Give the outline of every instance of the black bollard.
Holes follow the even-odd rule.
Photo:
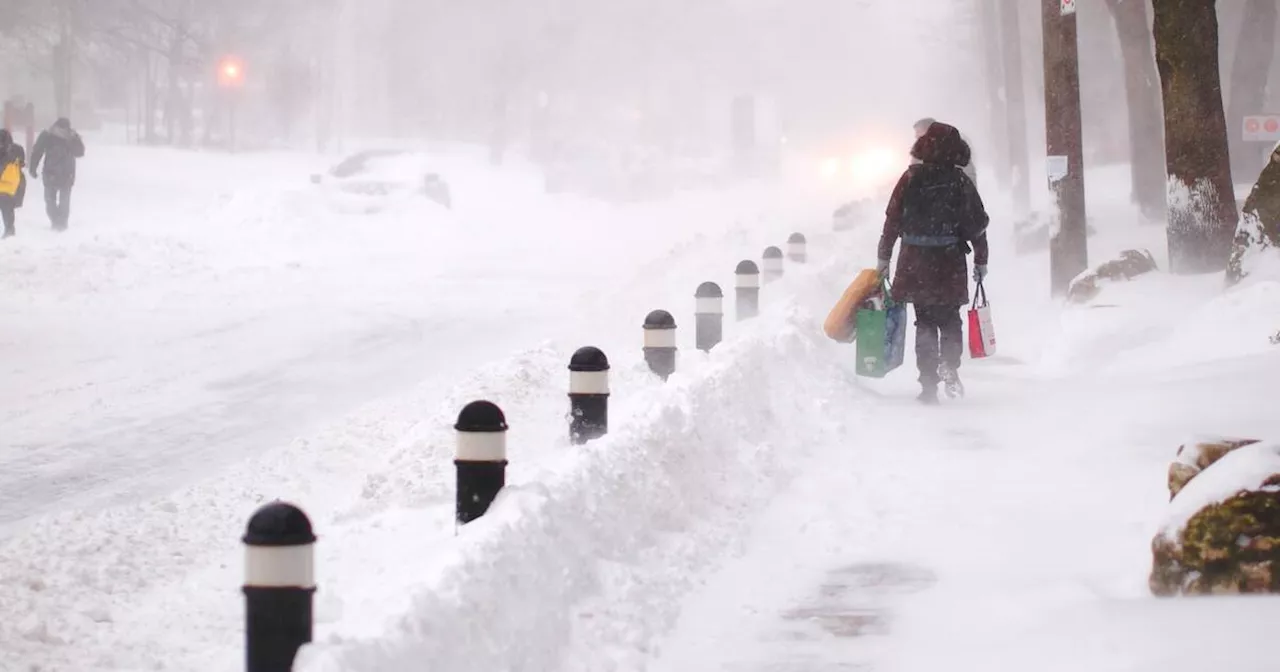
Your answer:
[[[696,301],[695,314],[696,321],[695,328],[696,348],[707,353],[722,341],[723,333],[723,294],[721,288],[715,282],[705,282],[697,287],[695,294]]]
[[[505,484],[507,426],[504,414],[498,406],[488,401],[481,400],[469,403],[460,411],[455,427],[457,437],[455,466],[457,474],[456,517],[458,523],[465,524],[483,516]]]
[[[781,278],[784,273],[784,267],[783,254],[780,248],[774,246],[770,246],[765,249],[763,253],[762,262],[763,272],[762,277],[764,284],[768,284]]]
[[[246,672],[289,672],[299,647],[312,641],[313,619],[313,596],[316,589],[314,574],[314,544],[316,540],[309,518],[296,506],[276,500],[260,508],[251,517],[242,540],[245,545],[245,577],[243,589],[246,601]]]
[[[787,242],[787,258],[794,263],[807,263],[807,240],[803,234],[798,232],[790,235]]]
[[[754,261],[744,260],[737,265],[735,272],[735,300],[736,317],[738,321],[754,318],[759,314],[760,277],[760,272]]]
[[[643,326],[644,333],[643,346],[644,357],[651,371],[663,378],[664,382],[675,371],[677,347],[676,336],[676,324],[672,315],[664,310],[654,310],[646,316]]]
[[[595,347],[587,346],[579,349],[574,353],[569,364],[570,378],[569,388],[570,408],[570,442],[578,446],[607,434],[609,386],[609,363],[605,353]]]

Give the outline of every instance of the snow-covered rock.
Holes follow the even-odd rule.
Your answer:
[[[1122,252],[1118,258],[1100,264],[1080,275],[1072,282],[1068,292],[1068,300],[1074,303],[1085,303],[1096,297],[1107,282],[1126,281],[1147,273],[1158,270],[1154,257],[1148,250],[1138,250],[1130,249]]]
[[[1216,438],[1202,438],[1185,443],[1178,448],[1176,459],[1169,465],[1168,484],[1171,499],[1177,496],[1190,480],[1230,452],[1241,447],[1258,443],[1257,439],[1214,437]]]
[[[1159,596],[1280,592],[1280,567],[1276,564],[1280,557],[1280,442],[1259,442],[1230,450],[1189,481],[1172,500],[1165,523],[1152,542],[1153,564],[1149,582],[1150,591]]]

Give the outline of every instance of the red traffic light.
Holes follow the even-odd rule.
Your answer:
[[[238,86],[243,83],[244,71],[243,65],[239,59],[235,57],[225,57],[218,65],[217,73],[218,85],[225,87]]]

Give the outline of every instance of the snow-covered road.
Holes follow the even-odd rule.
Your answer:
[[[360,214],[366,204],[309,185],[306,176],[326,164],[310,155],[224,156],[94,145],[76,192],[75,229],[62,237],[50,232],[35,198],[21,212],[18,237],[0,248],[0,342],[6,383],[0,387],[0,526],[58,510],[95,508],[151,496],[317,430],[362,403],[436,381],[439,394],[472,369],[565,328],[580,298],[632,278],[615,270],[663,257],[673,245],[733,223],[734,212],[721,208],[713,215],[696,203],[627,211],[540,195],[534,176],[492,176],[463,158],[452,160],[457,214],[420,202],[391,202],[382,213]],[[243,183],[221,179],[226,175],[252,176]]]

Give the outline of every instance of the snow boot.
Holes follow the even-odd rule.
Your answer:
[[[939,403],[938,392],[936,386],[923,386],[921,392],[916,399],[921,403],[925,405],[938,405]]]
[[[944,364],[939,366],[939,374],[944,384],[944,388],[948,397],[953,399],[965,396],[965,388],[958,375],[958,371]]]

